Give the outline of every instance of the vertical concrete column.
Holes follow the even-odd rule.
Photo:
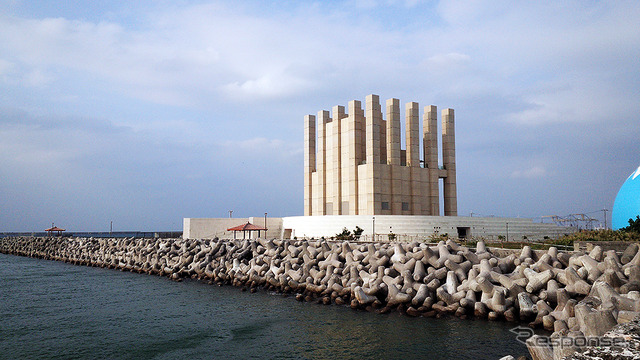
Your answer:
[[[312,175],[315,170],[316,162],[316,118],[312,115],[306,115],[304,121],[305,122],[304,129],[304,144],[305,142],[304,151],[304,212],[305,216],[314,215],[312,207],[313,207]]]
[[[357,165],[364,163],[366,159],[366,146],[365,115],[360,101],[357,101],[354,109],[356,113],[355,122],[355,133],[356,141],[355,156]]]
[[[332,135],[333,145],[331,150],[333,155],[332,174],[333,175],[331,181],[333,189],[332,205],[333,209],[333,215],[341,215],[342,187],[342,180],[341,147],[341,125],[342,119],[346,117],[344,106],[333,106],[332,111],[333,124],[332,127]]]
[[[366,163],[379,164],[380,162],[380,135],[381,113],[379,100],[379,96],[371,94],[366,97],[366,142]]]
[[[365,127],[366,127],[364,110],[362,108],[362,104],[358,100],[354,106],[355,115],[355,158],[354,165],[352,170],[356,180],[350,185],[352,190],[351,194],[355,194],[357,196],[350,195],[349,201],[351,208],[349,212],[352,214],[356,215],[360,214],[360,208],[361,196],[363,196],[360,183],[359,165],[365,163],[366,159],[366,134]]]
[[[381,115],[380,122],[380,164],[387,164],[388,162],[387,147],[387,137],[386,133],[387,121]]]
[[[389,176],[390,192],[390,202],[391,214],[401,214],[402,209],[401,206],[402,201],[401,197],[402,185],[401,178],[395,173],[396,167],[399,167],[401,163],[400,157],[401,145],[400,105],[398,99],[393,98],[386,101],[386,134],[387,162],[390,166]]]
[[[439,195],[439,180],[438,157],[438,142],[437,119],[437,107],[432,105],[424,108],[423,123],[423,141],[425,161],[425,167],[428,167],[429,174],[428,187],[429,208],[428,215],[436,216],[440,216]]]
[[[443,196],[444,194],[444,216],[457,216],[457,199],[456,176],[455,147],[455,134],[454,113],[454,109],[444,109],[442,112],[442,122],[443,160],[443,164],[446,170],[447,175],[444,181]]]
[[[406,136],[407,166],[412,167],[420,167],[419,138],[419,105],[415,102],[406,103],[405,113],[406,121]]]
[[[386,100],[387,132],[387,162],[391,165],[400,165],[401,132],[400,126],[400,120],[399,99],[394,99]]]
[[[415,102],[410,102],[405,105],[406,141],[406,164],[409,169],[409,182],[410,186],[409,193],[409,207],[411,215],[421,215],[421,195],[422,191],[419,171],[420,167],[420,149],[419,126],[419,104]]]
[[[342,137],[342,215],[358,215],[358,174],[357,169],[359,154],[361,147],[360,143],[361,137],[358,124],[358,120],[362,113],[361,102],[354,100],[349,102],[348,107],[348,116],[342,123],[343,130]]]
[[[380,151],[381,147],[380,140],[380,127],[382,119],[381,108],[378,95],[371,94],[366,97],[366,124],[365,128],[366,134],[366,150],[367,200],[367,213],[372,215],[380,213],[381,209],[380,194],[379,190],[381,181],[379,169],[380,165]]]
[[[329,111],[325,110],[318,112],[318,123],[317,154],[316,158],[317,188],[313,192],[317,194],[317,203],[314,207],[314,214],[319,215],[326,215],[326,171],[327,165],[326,132],[327,123],[330,122],[330,118]]]

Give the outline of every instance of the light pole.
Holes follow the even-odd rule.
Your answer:
[[[265,230],[264,231],[265,235],[265,239],[267,239],[267,212],[265,212],[264,215],[264,226]]]
[[[508,243],[509,239],[509,231],[508,222],[506,222],[506,240]]]
[[[608,209],[604,208],[602,211],[604,212],[604,228],[606,231],[607,227],[607,213]]]
[[[229,218],[233,218],[232,217],[233,210],[231,210],[227,211],[229,212]]]
[[[372,220],[372,241],[375,241],[375,215]]]

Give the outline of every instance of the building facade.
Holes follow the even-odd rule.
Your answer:
[[[264,237],[286,239],[330,239],[345,229],[352,230],[359,226],[363,231],[360,241],[430,241],[446,237],[512,241],[541,240],[575,232],[576,228],[534,222],[530,219],[485,217],[457,217],[456,165],[455,154],[454,109],[444,109],[441,116],[442,156],[439,156],[437,107],[429,105],[423,109],[421,127],[419,104],[414,102],[407,103],[404,108],[405,128],[405,149],[402,149],[401,138],[402,134],[400,103],[398,99],[387,99],[384,118],[378,95],[368,95],[364,111],[360,101],[349,101],[347,113],[343,106],[336,106],[330,111],[320,111],[317,116],[309,115],[304,118],[304,216],[290,216],[282,218],[184,218],[183,237],[193,239],[232,238],[229,227],[248,222],[263,226],[268,229]]]
[[[400,101],[396,99],[387,99],[384,119],[378,95],[368,95],[364,112],[360,100],[349,101],[347,113],[342,105],[333,107],[331,114],[325,110],[318,112],[318,116],[306,115],[304,121],[304,215],[440,215],[440,180],[443,184],[443,207],[445,216],[457,216],[457,206],[454,109],[442,110],[442,166],[439,161],[436,105],[424,107],[422,132],[420,134],[420,111],[418,102],[410,102],[405,105],[405,149],[401,149],[401,124]]]

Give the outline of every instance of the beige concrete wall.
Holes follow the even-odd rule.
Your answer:
[[[260,227],[264,227],[264,216],[262,217],[234,218],[183,218],[183,239],[212,239],[216,237],[223,239],[229,239],[233,238],[233,232],[225,230],[249,222]],[[282,218],[267,217],[267,232],[266,234],[268,238],[282,238]],[[242,232],[238,232],[237,237],[241,239],[243,236]],[[253,238],[257,237],[257,232],[254,232]],[[261,232],[261,237],[264,237],[264,232]]]

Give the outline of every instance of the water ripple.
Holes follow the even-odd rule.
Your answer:
[[[260,292],[253,294],[230,287],[217,287],[194,281],[172,282],[165,278],[104,269],[76,266],[59,262],[18,257],[0,254],[0,359],[174,359],[178,358],[201,359],[395,359],[399,358],[458,359],[498,358],[507,354],[519,355],[526,354],[526,348],[509,333],[510,324],[468,320],[412,318],[395,314],[379,315],[353,310],[345,306],[325,306],[312,303],[300,303],[291,298]]]

